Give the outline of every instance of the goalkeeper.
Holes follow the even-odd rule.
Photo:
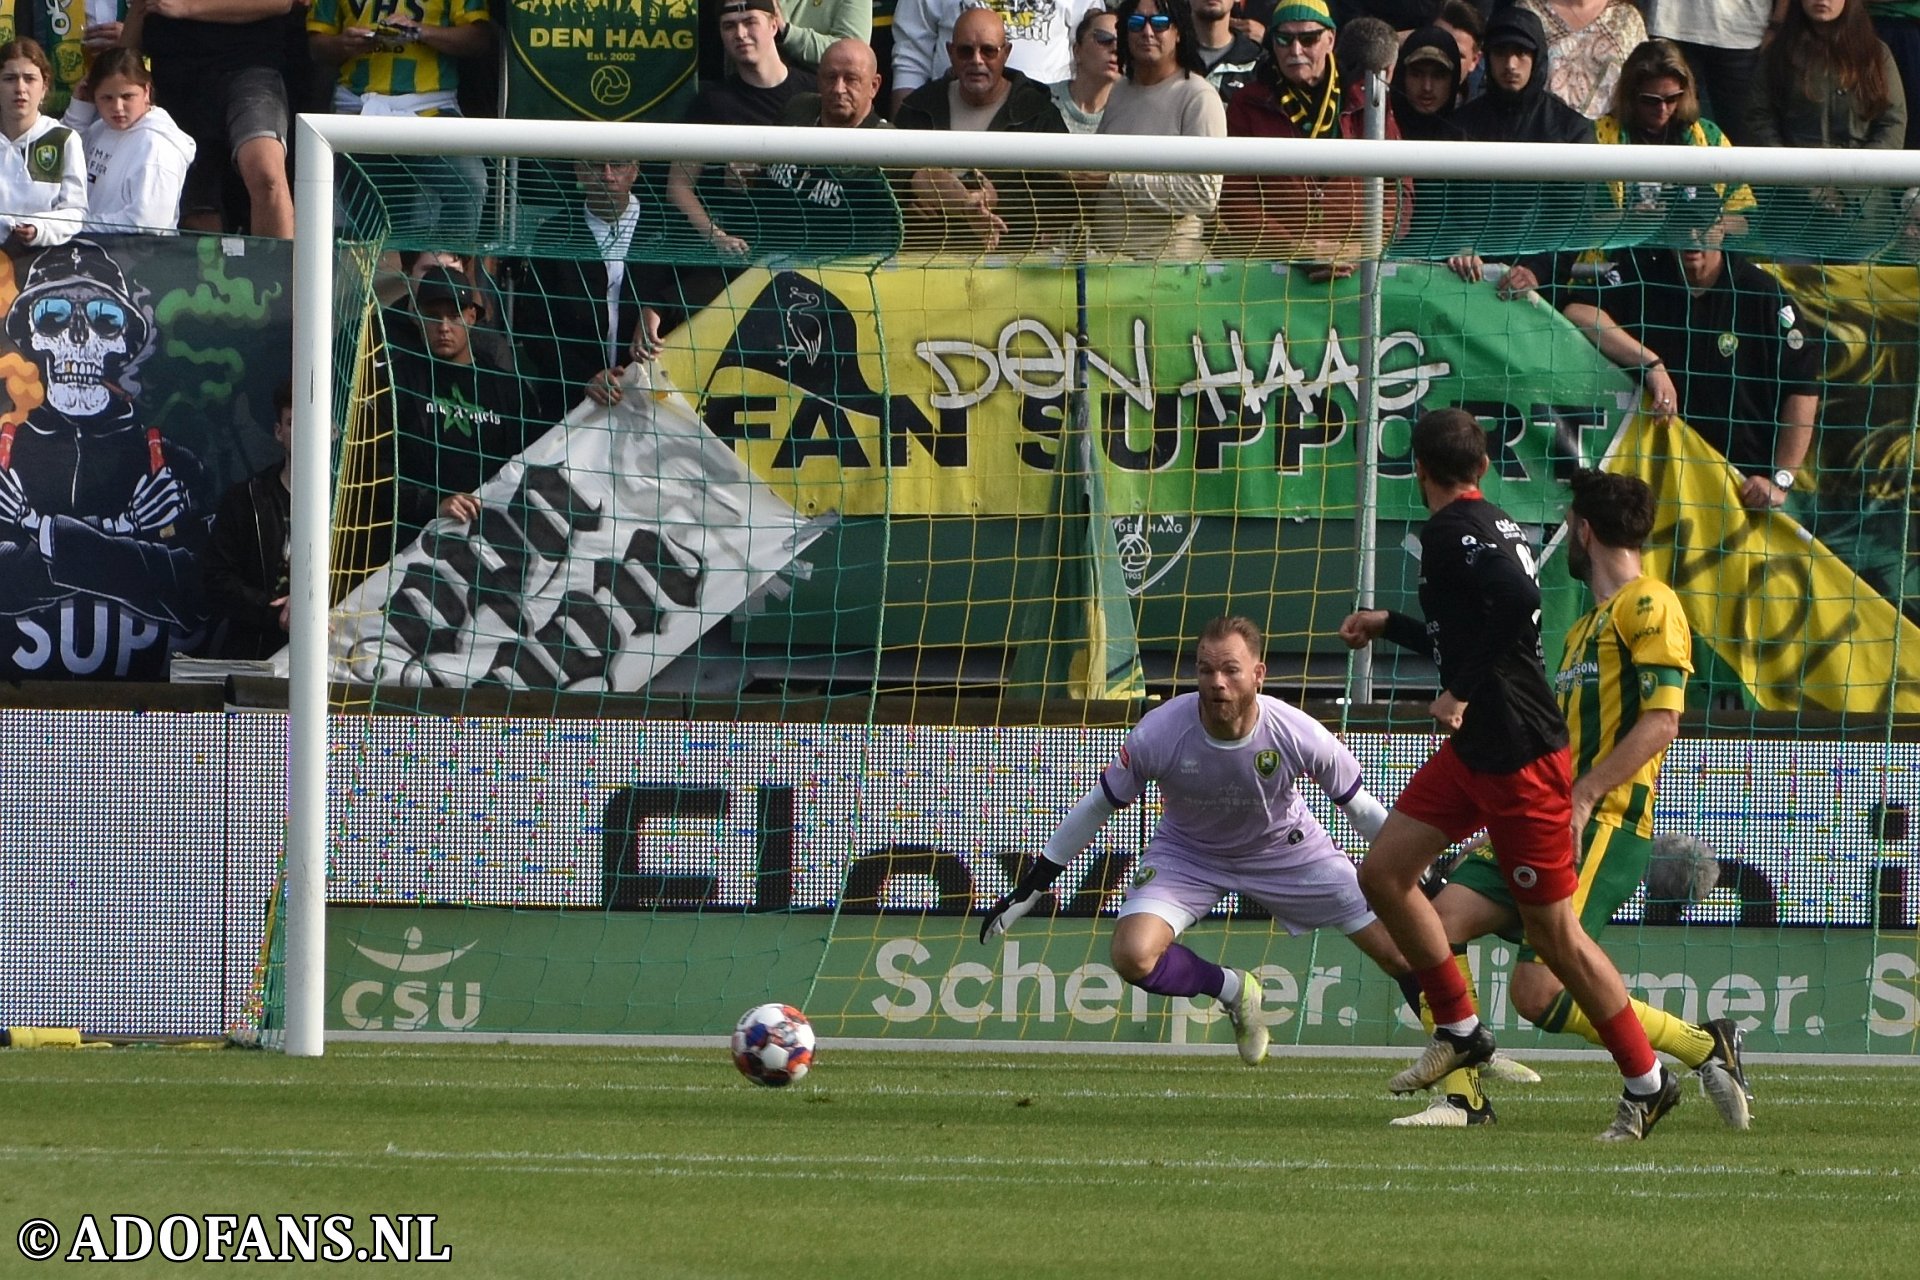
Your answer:
[[[1331,732],[1306,713],[1260,692],[1266,671],[1259,628],[1243,617],[1220,617],[1203,628],[1196,649],[1197,692],[1177,696],[1144,715],[1092,790],[1076,804],[1014,890],[994,903],[980,930],[983,944],[1030,912],[1056,878],[1089,844],[1109,816],[1136,800],[1149,782],[1158,782],[1164,812],[1121,907],[1111,944],[1112,963],[1125,981],[1162,996],[1208,995],[1218,1000],[1232,1024],[1241,1057],[1251,1066],[1265,1059],[1270,1035],[1261,1013],[1261,988],[1255,974],[1222,968],[1175,941],[1231,891],[1256,901],[1293,935],[1328,926],[1345,934],[1397,982],[1416,1013],[1420,993],[1405,959],[1365,901],[1353,862],[1337,847],[1297,793],[1296,780],[1310,776],[1369,841],[1385,819],[1385,809],[1363,786],[1359,763]]]
[[[1584,931],[1595,938],[1646,877],[1653,851],[1654,790],[1663,755],[1676,734],[1691,662],[1691,632],[1672,588],[1642,572],[1641,548],[1654,523],[1654,502],[1648,486],[1638,478],[1587,470],[1573,476],[1566,539],[1569,573],[1590,586],[1596,605],[1570,628],[1554,689],[1569,728],[1578,883],[1573,905]],[[1467,983],[1465,942],[1496,933],[1521,944],[1509,987],[1515,1010],[1539,1027],[1603,1043],[1596,1027],[1521,937],[1519,914],[1490,847],[1483,842],[1466,855],[1434,902]],[[1750,1124],[1750,1103],[1740,1057],[1741,1030],[1728,1018],[1695,1025],[1631,998],[1629,1004],[1652,1045],[1690,1067],[1729,1127],[1745,1130]],[[1445,1075],[1427,1109],[1391,1122],[1402,1127],[1456,1127],[1491,1122],[1492,1112],[1472,1066]]]

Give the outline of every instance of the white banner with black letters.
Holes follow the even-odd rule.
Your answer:
[[[728,446],[706,429],[680,393],[650,384],[651,369],[636,361],[622,377],[623,399],[611,407],[585,401],[480,488],[481,515],[470,523],[436,519],[409,547],[347,596],[333,614],[329,640],[330,677],[334,680],[461,687],[481,684],[589,692],[633,692],[792,565],[831,519],[807,519],[751,473]]]

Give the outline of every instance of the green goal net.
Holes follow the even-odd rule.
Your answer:
[[[1489,432],[1487,490],[1538,549],[1548,670],[1589,600],[1568,574],[1560,527],[1571,470],[1593,465],[1645,478],[1659,505],[1646,565],[1680,594],[1694,638],[1684,726],[1661,775],[1654,826],[1708,845],[1713,884],[1686,901],[1636,894],[1603,937],[1638,996],[1689,1018],[1734,1017],[1759,1050],[1912,1054],[1916,1029],[1915,663],[1913,463],[1920,241],[1901,187],[1678,180],[1622,147],[1612,180],[1386,179],[1374,222],[1365,178],[1018,170],[987,142],[976,166],[903,162],[912,140],[857,138],[836,164],[717,153],[706,163],[606,163],[489,155],[483,216],[451,231],[444,211],[471,182],[443,159],[342,154],[333,343],[334,489],[325,1023],[330,1032],[714,1036],[766,999],[803,1006],[825,1037],[1085,1045],[1231,1043],[1214,1002],[1152,997],[1118,980],[1106,941],[1157,819],[1153,798],[1114,817],[1039,912],[982,946],[978,918],[1114,756],[1142,711],[1191,685],[1193,635],[1216,614],[1247,615],[1267,634],[1268,692],[1306,707],[1342,734],[1387,802],[1435,747],[1432,663],[1382,647],[1363,671],[1334,633],[1369,581],[1378,605],[1418,613],[1410,423],[1427,409],[1465,407]],[[1262,974],[1276,1043],[1359,1047],[1419,1042],[1395,986],[1336,934],[1293,936],[1233,898],[1186,935],[1196,951]],[[1655,415],[1626,341],[1689,369],[1697,419]],[[1532,1044],[1505,996],[1512,941],[1475,943],[1482,1003],[1516,1045]],[[1310,786],[1307,800],[1355,857],[1364,842]],[[657,359],[633,356],[642,304],[662,322]],[[1785,469],[1792,482],[1757,504],[1749,485]],[[1725,273],[1704,289],[1685,274],[1710,254]]]

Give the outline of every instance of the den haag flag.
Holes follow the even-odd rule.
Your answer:
[[[440,518],[335,609],[329,639],[330,678],[379,684],[506,687],[630,693],[770,585],[835,518],[807,518],[754,476],[727,445],[707,430],[679,392],[652,383],[653,367],[635,361],[622,376],[623,399],[611,407],[586,401],[478,489],[482,513],[471,525]]]
[[[1682,420],[1635,415],[1606,468],[1639,476],[1650,485],[1659,517],[1645,549],[1646,570],[1675,588],[1697,637],[1734,670],[1761,710],[1794,711],[1815,707],[1836,711],[1910,714],[1920,707],[1920,629],[1792,516],[1784,512],[1752,512],[1739,503],[1736,472]]]

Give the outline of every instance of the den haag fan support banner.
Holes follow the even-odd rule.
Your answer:
[[[466,686],[484,683],[590,692],[637,692],[703,633],[746,605],[784,572],[806,572],[796,558],[835,518],[806,518],[752,474],[728,446],[704,428],[683,396],[656,382],[657,369],[636,361],[622,374],[623,399],[610,407],[586,401],[479,488],[482,513],[470,526],[442,518],[335,608],[329,639],[330,678],[382,684]]]

